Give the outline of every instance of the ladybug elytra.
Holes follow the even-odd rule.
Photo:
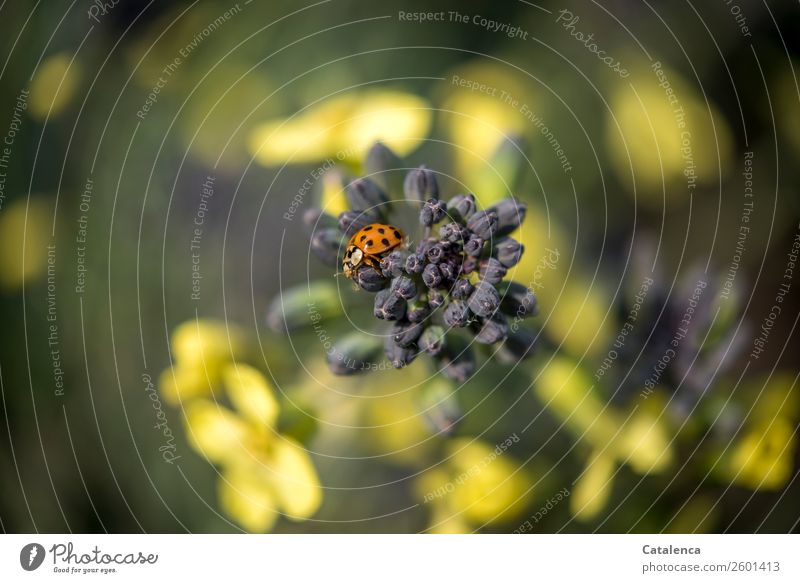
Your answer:
[[[348,278],[353,278],[358,268],[364,264],[379,270],[380,259],[393,249],[403,244],[405,235],[399,228],[390,225],[378,223],[374,223],[364,227],[354,234],[349,242],[344,256],[343,265],[344,275]]]

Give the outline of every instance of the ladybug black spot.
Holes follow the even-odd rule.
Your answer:
[[[400,239],[401,237],[399,231],[395,230],[393,232],[395,238]]]
[[[383,238],[382,241],[381,241],[384,246],[388,246],[389,244],[389,240],[385,238]]]
[[[372,229],[373,227],[374,226],[370,225],[368,226],[363,229],[364,231],[368,231]]]
[[[367,247],[371,246],[374,243],[372,242],[374,241],[370,240],[366,242],[365,245]]]
[[[381,234],[384,234],[385,232],[384,228],[378,228],[378,232]]]
[[[365,236],[367,235],[363,235],[360,237],[360,241],[362,242],[365,241],[367,237]]]

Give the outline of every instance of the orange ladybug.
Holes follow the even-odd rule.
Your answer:
[[[403,244],[405,235],[401,230],[396,227],[386,224],[374,223],[364,227],[354,234],[349,242],[344,256],[343,265],[344,275],[348,278],[353,278],[358,268],[362,265],[367,265],[379,270],[380,259],[390,251]]]

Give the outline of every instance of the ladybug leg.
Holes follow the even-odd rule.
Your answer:
[[[381,274],[380,263],[380,259],[372,255],[365,255],[363,259],[363,263],[373,268]]]

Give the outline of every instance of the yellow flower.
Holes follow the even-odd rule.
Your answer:
[[[470,191],[480,194],[482,204],[488,205],[510,195],[509,187],[517,170],[520,155],[510,143],[510,139],[530,132],[534,126],[517,108],[502,99],[498,89],[505,91],[512,99],[525,100],[533,107],[532,89],[522,76],[487,60],[477,60],[455,69],[448,77],[447,92],[441,109],[442,125],[452,143],[458,145],[454,150],[456,171]],[[475,86],[470,83],[480,80]],[[480,91],[482,83],[485,91]]]
[[[720,178],[716,161],[719,156],[721,168],[727,168],[731,157],[732,143],[731,132],[723,115],[675,71],[662,67],[658,73],[644,68],[632,69],[631,85],[620,86],[610,99],[611,111],[606,123],[606,141],[613,168],[632,194],[636,185],[637,201],[662,208],[662,187],[667,187],[667,196],[684,199],[688,196],[687,179],[695,178],[699,183],[712,184]],[[701,160],[714,160],[714,163],[702,164]],[[684,183],[684,188],[675,188],[680,183]],[[668,97],[667,88],[673,93]]]
[[[601,452],[596,452],[589,461],[586,468],[575,484],[570,501],[570,512],[577,518],[581,520],[589,520],[595,518],[606,506],[611,496],[614,475],[617,470],[617,464],[613,457],[607,453]]]
[[[784,417],[777,417],[768,424],[758,424],[749,429],[742,438],[737,441],[728,462],[726,470],[731,480],[740,485],[756,490],[760,489],[775,490],[784,486],[791,476],[794,464],[793,460],[796,443],[796,438],[792,424]]]
[[[412,465],[423,463],[436,444],[431,435],[431,429],[425,422],[419,399],[420,392],[425,390],[425,371],[414,366],[406,368],[403,375],[397,375],[395,370],[372,372],[370,394],[378,398],[368,399],[364,404],[364,415],[369,428],[365,430],[365,442],[370,450],[383,457],[386,462],[395,464]]]
[[[739,390],[745,395],[752,396],[743,405],[750,408],[742,431],[727,452],[723,453],[714,466],[716,473],[723,479],[751,489],[777,490],[783,487],[792,476],[797,439],[794,429],[800,406],[800,393],[796,390],[795,375],[790,372],[779,372],[768,376],[755,379]]]
[[[72,99],[78,88],[80,76],[80,65],[73,61],[74,56],[68,53],[58,53],[47,58],[42,62],[31,82],[29,110],[31,116],[38,120],[42,120],[49,116],[53,118],[62,112]]]
[[[512,438],[496,446],[471,438],[458,438],[450,441],[445,448],[447,458],[441,467],[426,471],[418,479],[415,489],[424,502],[432,505],[431,532],[466,532],[490,523],[508,522],[519,518],[529,504],[531,497],[529,476],[506,450],[513,444]]]
[[[160,386],[162,394],[169,403],[176,404],[197,397],[211,395],[214,386],[220,382],[220,375],[224,367],[235,360],[236,355],[242,356],[245,346],[243,333],[238,326],[213,319],[188,320],[173,331],[171,342],[172,354],[175,360],[175,364],[163,372],[160,379]]]
[[[0,287],[13,291],[28,283],[41,277],[47,269],[48,276],[54,277],[55,246],[48,248],[52,219],[52,207],[43,198],[31,198],[30,200],[18,199],[2,209],[2,199],[0,199],[0,255]]]
[[[278,433],[275,428],[279,407],[271,388],[261,372],[247,365],[233,363],[224,366],[221,373],[222,382],[233,409],[207,399],[196,399],[185,407],[186,432],[193,448],[221,467],[222,473],[218,487],[220,503],[224,511],[247,530],[257,532],[269,530],[281,513],[294,521],[306,519],[316,512],[322,502],[322,489],[315,469],[304,447],[294,440]]]
[[[256,127],[250,134],[249,147],[254,157],[264,165],[271,166],[287,163],[312,163],[328,158],[340,160],[360,160],[373,143],[380,140],[402,157],[416,149],[429,132],[431,121],[430,105],[424,99],[405,92],[389,90],[370,90],[339,95],[316,104],[293,117],[268,121]]]
[[[594,453],[577,484],[571,507],[577,518],[588,519],[595,517],[605,506],[610,496],[613,477],[619,464],[628,465],[633,471],[645,475],[665,472],[674,461],[675,452],[662,415],[663,405],[653,396],[629,416],[623,411],[602,401],[586,373],[576,362],[564,357],[554,357],[541,373],[533,388],[541,400],[577,438],[586,441]]]

